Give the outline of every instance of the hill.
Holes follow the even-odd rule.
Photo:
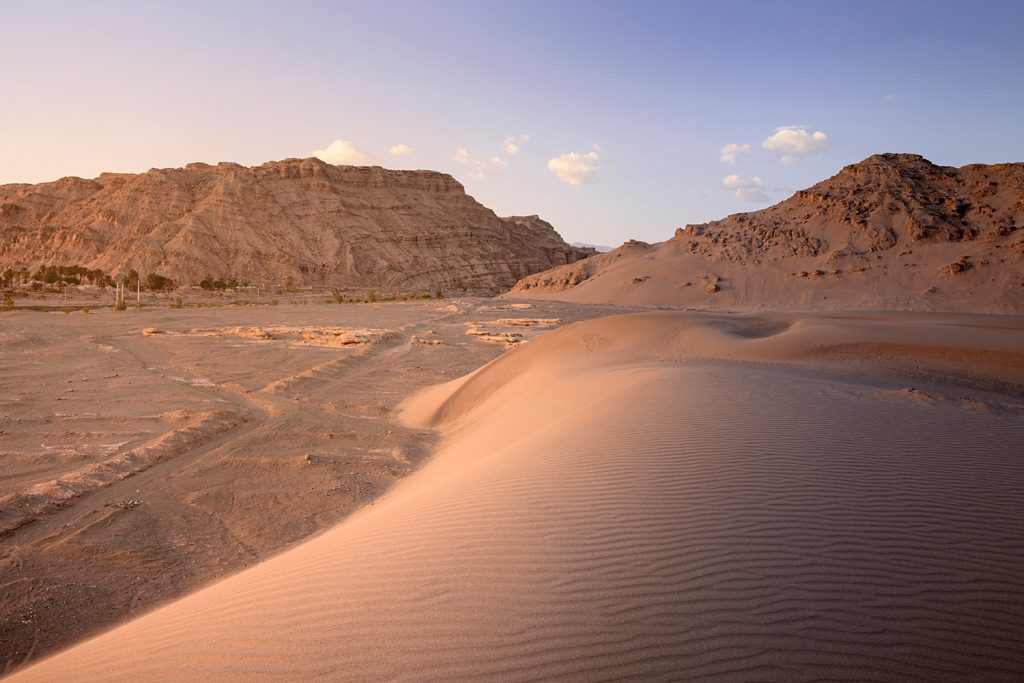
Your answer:
[[[614,251],[527,277],[518,283],[509,296],[593,302],[727,309],[804,309],[842,308],[1024,312],[1024,192],[1024,164],[970,165],[959,168],[938,166],[915,154],[879,154],[842,169],[838,174],[764,210],[732,215],[722,220],[679,228],[670,240],[652,245],[631,240]]]
[[[344,288],[389,288],[426,291],[437,289],[491,293],[507,289],[525,275],[567,263],[593,252],[568,246],[550,225],[538,219],[502,219],[472,198],[452,176],[432,171],[397,171],[374,167],[334,166],[313,158],[269,162],[259,166],[192,163],[183,168],[154,169],[142,174],[103,174],[91,180],[72,177],[36,185],[0,185],[0,270],[74,264],[116,275],[132,268],[144,274],[152,272],[186,283],[208,276],[266,285],[317,285]]]

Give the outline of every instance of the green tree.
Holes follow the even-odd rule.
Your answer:
[[[171,279],[155,273],[148,273],[145,280],[146,289],[153,291],[157,291],[170,290],[174,288],[174,283]]]
[[[124,280],[126,288],[131,289],[137,287],[139,280],[139,273],[134,269],[129,269],[124,276]]]

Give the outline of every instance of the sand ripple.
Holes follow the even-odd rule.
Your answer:
[[[677,355],[625,354],[610,347],[601,321],[570,327],[518,350],[464,381],[435,416],[446,435],[441,449],[429,465],[375,504],[327,533],[287,553],[22,672],[11,680],[284,680],[822,680],[1015,680],[1024,669],[1024,424],[1017,413],[970,410],[958,402],[884,401],[856,380],[828,378],[779,366],[688,362]],[[727,331],[737,344],[767,344],[794,332],[789,325],[767,324]],[[676,334],[652,316],[634,334],[664,340]],[[582,344],[598,351],[574,353],[575,363],[562,363],[558,344]]]

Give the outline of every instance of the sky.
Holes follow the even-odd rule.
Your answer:
[[[660,242],[677,228],[767,206],[877,152],[911,152],[943,165],[1024,161],[1024,1],[974,1],[662,2],[429,0],[337,2],[64,2],[0,0],[0,183],[49,181],[68,175],[94,177],[103,171],[136,172],[199,161],[253,163],[317,155],[328,161],[447,171],[498,215],[539,214],[570,240],[614,246],[629,238]]]

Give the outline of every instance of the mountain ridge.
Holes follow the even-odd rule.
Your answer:
[[[523,278],[509,296],[566,299],[571,301],[713,308],[768,308],[813,309],[843,307],[1024,312],[1024,163],[972,164],[959,168],[939,166],[916,154],[875,154],[774,205],[758,211],[733,214],[720,220],[680,227],[669,240],[652,245],[631,240],[614,251]]]
[[[141,174],[103,173],[91,180],[69,176],[49,183],[0,185],[0,268],[49,264],[76,264],[115,273],[133,269],[188,282],[210,275],[255,283],[313,285],[347,288],[437,289],[492,293],[504,290],[529,273],[572,262],[591,253],[569,246],[547,222],[503,219],[465,193],[464,187],[450,175],[434,171],[398,171],[375,166],[335,166],[314,158],[291,158],[248,167],[226,161],[214,165],[196,162],[177,168],[154,168]]]

